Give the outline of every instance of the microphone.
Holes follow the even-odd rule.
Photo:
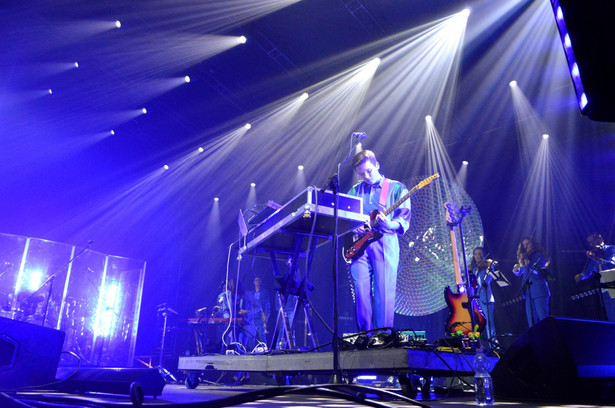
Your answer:
[[[365,132],[354,132],[353,131],[352,136],[355,137],[357,142],[367,137],[367,136]]]

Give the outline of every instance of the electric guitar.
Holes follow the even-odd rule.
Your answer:
[[[370,221],[368,226],[367,224],[365,234],[354,241],[352,245],[345,251],[344,255],[346,261],[354,260],[360,257],[371,243],[380,239],[383,234],[375,228],[377,223],[378,210],[375,210],[370,213]],[[387,216],[415,193],[419,190],[428,185],[433,181],[439,178],[439,173],[435,173],[435,174],[425,179],[412,188],[410,191],[398,200],[390,207],[384,211],[383,215]]]
[[[477,299],[472,299],[471,304],[469,301],[468,291],[474,292],[474,287],[463,282],[459,260],[456,238],[453,226],[460,223],[462,218],[459,213],[455,204],[446,202],[444,205],[447,211],[446,219],[450,229],[450,233],[453,256],[453,263],[458,294],[453,293],[449,286],[446,287],[444,293],[446,302],[449,309],[449,316],[446,322],[445,331],[447,335],[461,331],[463,335],[476,331],[481,332],[485,329],[486,321],[485,316],[478,303]],[[472,322],[470,310],[472,310],[474,323],[475,327],[472,327]]]

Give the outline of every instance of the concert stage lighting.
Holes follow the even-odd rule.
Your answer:
[[[115,131],[113,129],[110,131],[110,135],[115,135]]]
[[[52,94],[52,92],[53,94],[52,89],[48,89],[48,94]]]
[[[142,108],[141,111],[144,115],[145,114],[147,113],[147,109],[146,108]]]
[[[253,189],[256,185],[255,183],[251,183],[250,185]]]
[[[244,125],[244,128],[247,130],[251,129],[251,125],[252,124],[248,123]]]
[[[304,92],[300,97],[299,99],[300,101],[304,101],[308,99],[309,95],[309,94]]]
[[[218,202],[219,201],[219,197],[215,197],[214,200],[214,201]]]
[[[462,161],[462,163],[465,167],[466,166],[469,164],[468,161],[464,161],[466,160]]]
[[[74,62],[74,67],[76,68],[80,67],[79,66],[78,62]]]
[[[542,137],[544,140],[548,139],[549,137],[549,135],[547,134],[543,134]]]
[[[510,87],[513,88],[517,86],[517,82],[514,80],[512,81],[510,81],[509,84]]]
[[[244,36],[242,36],[238,38],[238,42],[241,44],[245,44],[247,41],[246,37]]]
[[[615,11],[615,6],[610,2],[583,2],[576,0],[551,0],[555,19],[577,97],[577,102],[582,114],[593,120],[611,122],[615,121],[615,79],[612,74],[615,70],[615,54],[612,50],[612,44],[615,39],[615,29],[611,22],[611,17]]]
[[[121,28],[121,22],[118,20],[116,20],[115,23],[115,27],[117,28]]]
[[[165,165],[163,166],[164,170],[168,170],[169,168],[169,166],[167,165]]]
[[[198,150],[199,154],[200,153],[204,152],[204,148],[203,147],[199,147]]]
[[[299,165],[298,168],[298,170],[302,171],[303,169],[304,171],[304,166],[303,165]]]
[[[188,83],[192,80],[190,78],[189,76],[185,76],[184,79],[185,82]]]

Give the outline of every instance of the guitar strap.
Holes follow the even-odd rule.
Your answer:
[[[390,183],[390,179],[386,178],[383,178],[382,188],[381,191],[379,200],[379,204],[380,208],[382,208],[386,209],[387,207],[386,202],[387,204],[387,200]]]

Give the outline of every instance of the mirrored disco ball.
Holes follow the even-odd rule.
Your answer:
[[[446,286],[450,286],[454,293],[457,293],[451,241],[451,229],[447,224],[447,212],[444,202],[456,203],[459,208],[471,206],[471,211],[462,222],[466,259],[469,265],[473,249],[478,246],[482,246],[483,238],[483,227],[479,212],[472,200],[462,187],[454,181],[440,178],[411,196],[412,216],[409,230],[400,239],[401,254],[397,282],[396,304],[395,312],[407,316],[421,316],[434,313],[445,308],[444,290]],[[459,227],[455,225],[454,231],[460,256],[459,259],[462,275],[464,270],[461,241]],[[405,181],[406,185],[411,188],[427,177],[419,177]]]

